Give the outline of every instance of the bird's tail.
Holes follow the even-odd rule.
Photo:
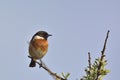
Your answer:
[[[31,61],[29,65],[29,67],[35,67],[36,65],[36,63],[32,58]]]

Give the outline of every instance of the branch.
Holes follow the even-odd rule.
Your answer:
[[[52,76],[56,79],[63,80],[67,80],[63,78],[62,77],[57,75],[57,74],[53,72],[46,66],[45,67],[45,63],[44,66],[42,60],[41,63],[37,61],[35,61],[40,67],[41,69],[41,67],[45,70]],[[31,55],[30,57],[29,55],[28,57],[32,59]]]
[[[86,75],[84,76],[82,76],[84,77],[79,80],[102,80],[104,76],[108,74],[110,71],[107,69],[105,67],[107,63],[107,60],[105,60],[105,51],[108,37],[110,31],[108,30],[105,40],[103,48],[101,52],[101,56],[95,59],[94,63],[91,63],[91,59],[90,52],[88,52],[88,66],[89,67],[85,68]]]
[[[94,80],[98,80],[98,79],[100,75],[100,71],[102,66],[102,62],[105,56],[105,51],[107,42],[108,36],[110,31],[108,30],[105,40],[103,48],[101,52],[101,56],[99,65],[98,66],[96,79]]]
[[[91,69],[91,64],[92,66],[91,62],[91,59],[90,52],[88,52],[88,57],[89,69]]]

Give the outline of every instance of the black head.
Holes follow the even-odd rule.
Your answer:
[[[45,31],[39,31],[32,37],[35,37],[37,35],[41,37],[42,37],[47,40],[48,37],[53,35],[49,34]]]

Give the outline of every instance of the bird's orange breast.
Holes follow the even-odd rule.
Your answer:
[[[31,41],[29,47],[29,53],[31,56],[32,57],[36,59],[40,59],[47,53],[48,49],[48,41],[44,39],[35,39]]]

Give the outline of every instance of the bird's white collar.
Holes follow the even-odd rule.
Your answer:
[[[45,38],[38,35],[36,35],[33,40],[36,39],[43,39]]]

